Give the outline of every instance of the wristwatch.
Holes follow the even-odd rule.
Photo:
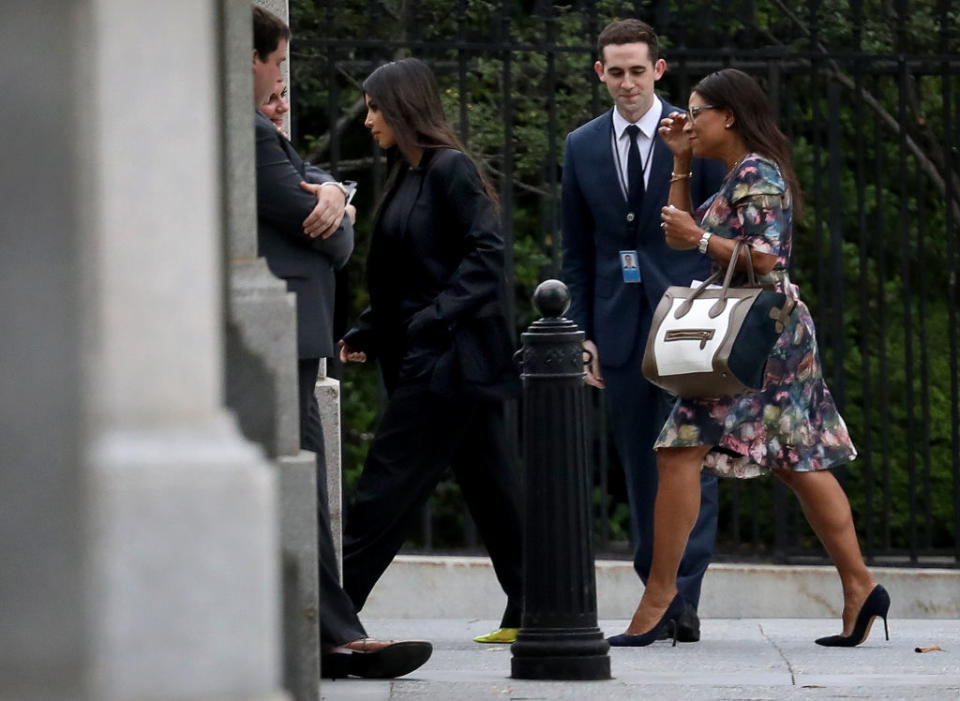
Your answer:
[[[713,234],[708,231],[704,231],[699,241],[698,247],[699,253],[706,255],[707,253],[709,241]]]

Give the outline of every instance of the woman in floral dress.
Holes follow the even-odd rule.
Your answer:
[[[724,477],[749,478],[773,472],[795,492],[810,524],[830,556],[840,575],[844,596],[842,634],[816,640],[825,646],[853,646],[865,640],[875,616],[883,617],[885,629],[890,596],[875,582],[861,554],[847,497],[829,469],[855,459],[856,450],[824,380],[811,315],[786,274],[792,247],[792,224],[800,193],[789,157],[789,142],[777,127],[766,97],[755,81],[743,72],[728,68],[707,76],[692,90],[687,114],[675,113],[663,121],[659,131],[675,156],[669,203],[662,211],[662,225],[668,244],[677,249],[698,249],[712,259],[714,269],[726,268],[738,240],[746,243],[762,282],[798,301],[794,312],[769,357],[764,391],[714,399],[678,399],[656,443],[659,474],[652,569],[644,594],[626,633],[610,638],[611,645],[642,646],[651,643],[666,624],[669,632],[684,607],[676,592],[676,572],[699,507],[699,472],[703,469]],[[692,156],[724,160],[729,169],[720,191],[691,215],[689,173]],[[738,268],[746,268],[742,253]]]

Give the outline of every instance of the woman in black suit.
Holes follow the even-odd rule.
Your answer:
[[[434,78],[427,65],[416,59],[404,59],[377,68],[363,84],[368,111],[365,123],[382,149],[393,149],[396,156],[384,198],[377,207],[367,269],[370,303],[357,326],[344,336],[339,354],[343,362],[362,362],[374,356],[378,359],[389,399],[368,455],[346,523],[344,535],[344,587],[360,610],[374,585],[400,548],[410,525],[449,466],[453,470],[508,600],[499,631],[478,638],[478,642],[512,642],[520,625],[522,601],[522,566],[518,478],[507,452],[502,401],[515,393],[519,384],[511,360],[513,348],[503,308],[503,252],[494,191],[463,148],[445,118]]]

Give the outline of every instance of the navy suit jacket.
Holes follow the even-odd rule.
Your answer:
[[[597,345],[601,364],[616,368],[627,362],[637,343],[645,344],[646,338],[639,338],[641,309],[651,315],[668,286],[689,284],[694,277],[702,280],[710,273],[709,259],[697,251],[677,251],[667,246],[660,225],[660,211],[667,203],[673,156],[659,134],[655,137],[650,174],[637,229],[629,229],[626,220],[628,207],[620,186],[611,144],[613,109],[568,134],[566,141],[562,185],[563,225],[563,275],[571,295],[571,305],[567,315]],[[692,168],[691,195],[695,207],[719,189],[725,169],[721,162],[694,159]],[[642,284],[623,282],[619,251],[636,249]],[[662,101],[662,118],[678,108]]]
[[[318,183],[333,181],[332,176],[302,160],[288,139],[282,135],[268,118],[258,111],[255,116],[258,226],[258,249],[273,274],[287,282],[288,290],[296,293],[298,356],[302,358],[332,357],[334,352],[333,319],[335,271],[345,265],[353,249],[354,233],[349,217],[345,214],[338,230],[326,239],[312,238],[303,232],[302,223],[316,205],[316,197],[299,186],[300,181]]]

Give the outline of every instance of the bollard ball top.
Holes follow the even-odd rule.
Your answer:
[[[570,306],[570,296],[567,286],[559,280],[549,279],[539,284],[534,293],[533,300],[536,307],[542,316],[548,318],[561,318]]]

